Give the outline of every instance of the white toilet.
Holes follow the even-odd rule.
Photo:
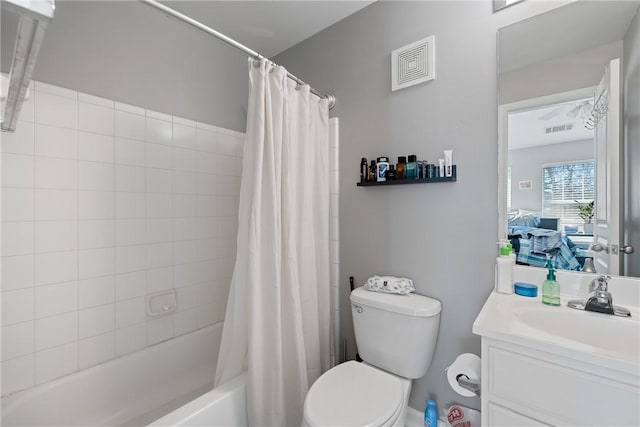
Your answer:
[[[394,426],[404,426],[412,380],[423,376],[430,365],[434,351],[438,332],[441,305],[438,300],[414,294],[404,295],[386,294],[368,291],[363,288],[356,288],[350,296],[355,335],[359,353],[365,363],[351,361],[338,365],[326,372],[311,386],[304,403],[304,426],[316,427],[335,426],[363,427]]]

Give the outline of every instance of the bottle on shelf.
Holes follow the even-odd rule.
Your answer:
[[[367,181],[368,173],[368,165],[367,158],[363,157],[361,160],[360,169],[360,182],[363,183]]]
[[[405,179],[406,161],[406,157],[404,156],[399,156],[398,158],[398,162],[396,166],[396,180],[401,180]]]
[[[415,155],[409,155],[408,158],[408,163],[406,164],[405,175],[406,179],[417,179],[418,175],[417,174],[418,171],[417,166],[417,156]]]

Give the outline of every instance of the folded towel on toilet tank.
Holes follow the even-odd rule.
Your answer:
[[[401,278],[390,276],[373,276],[368,279],[364,286],[364,288],[370,291],[385,293],[389,293],[405,295],[415,291],[415,288],[411,279],[405,278]]]

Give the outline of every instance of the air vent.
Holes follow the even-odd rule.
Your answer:
[[[404,88],[435,79],[435,37],[431,36],[393,51],[391,55],[392,77],[392,91]]]
[[[560,125],[549,127],[545,127],[545,134],[549,134],[566,131],[569,131],[573,129],[574,125],[573,123],[569,123],[567,124]]]

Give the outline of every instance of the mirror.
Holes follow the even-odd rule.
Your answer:
[[[579,0],[497,30],[498,32],[499,240],[511,239],[517,252],[518,264],[543,266],[547,255],[552,256],[556,267],[580,271],[586,259],[592,258],[597,272],[640,277],[640,167],[640,59],[640,1],[591,1]]]

